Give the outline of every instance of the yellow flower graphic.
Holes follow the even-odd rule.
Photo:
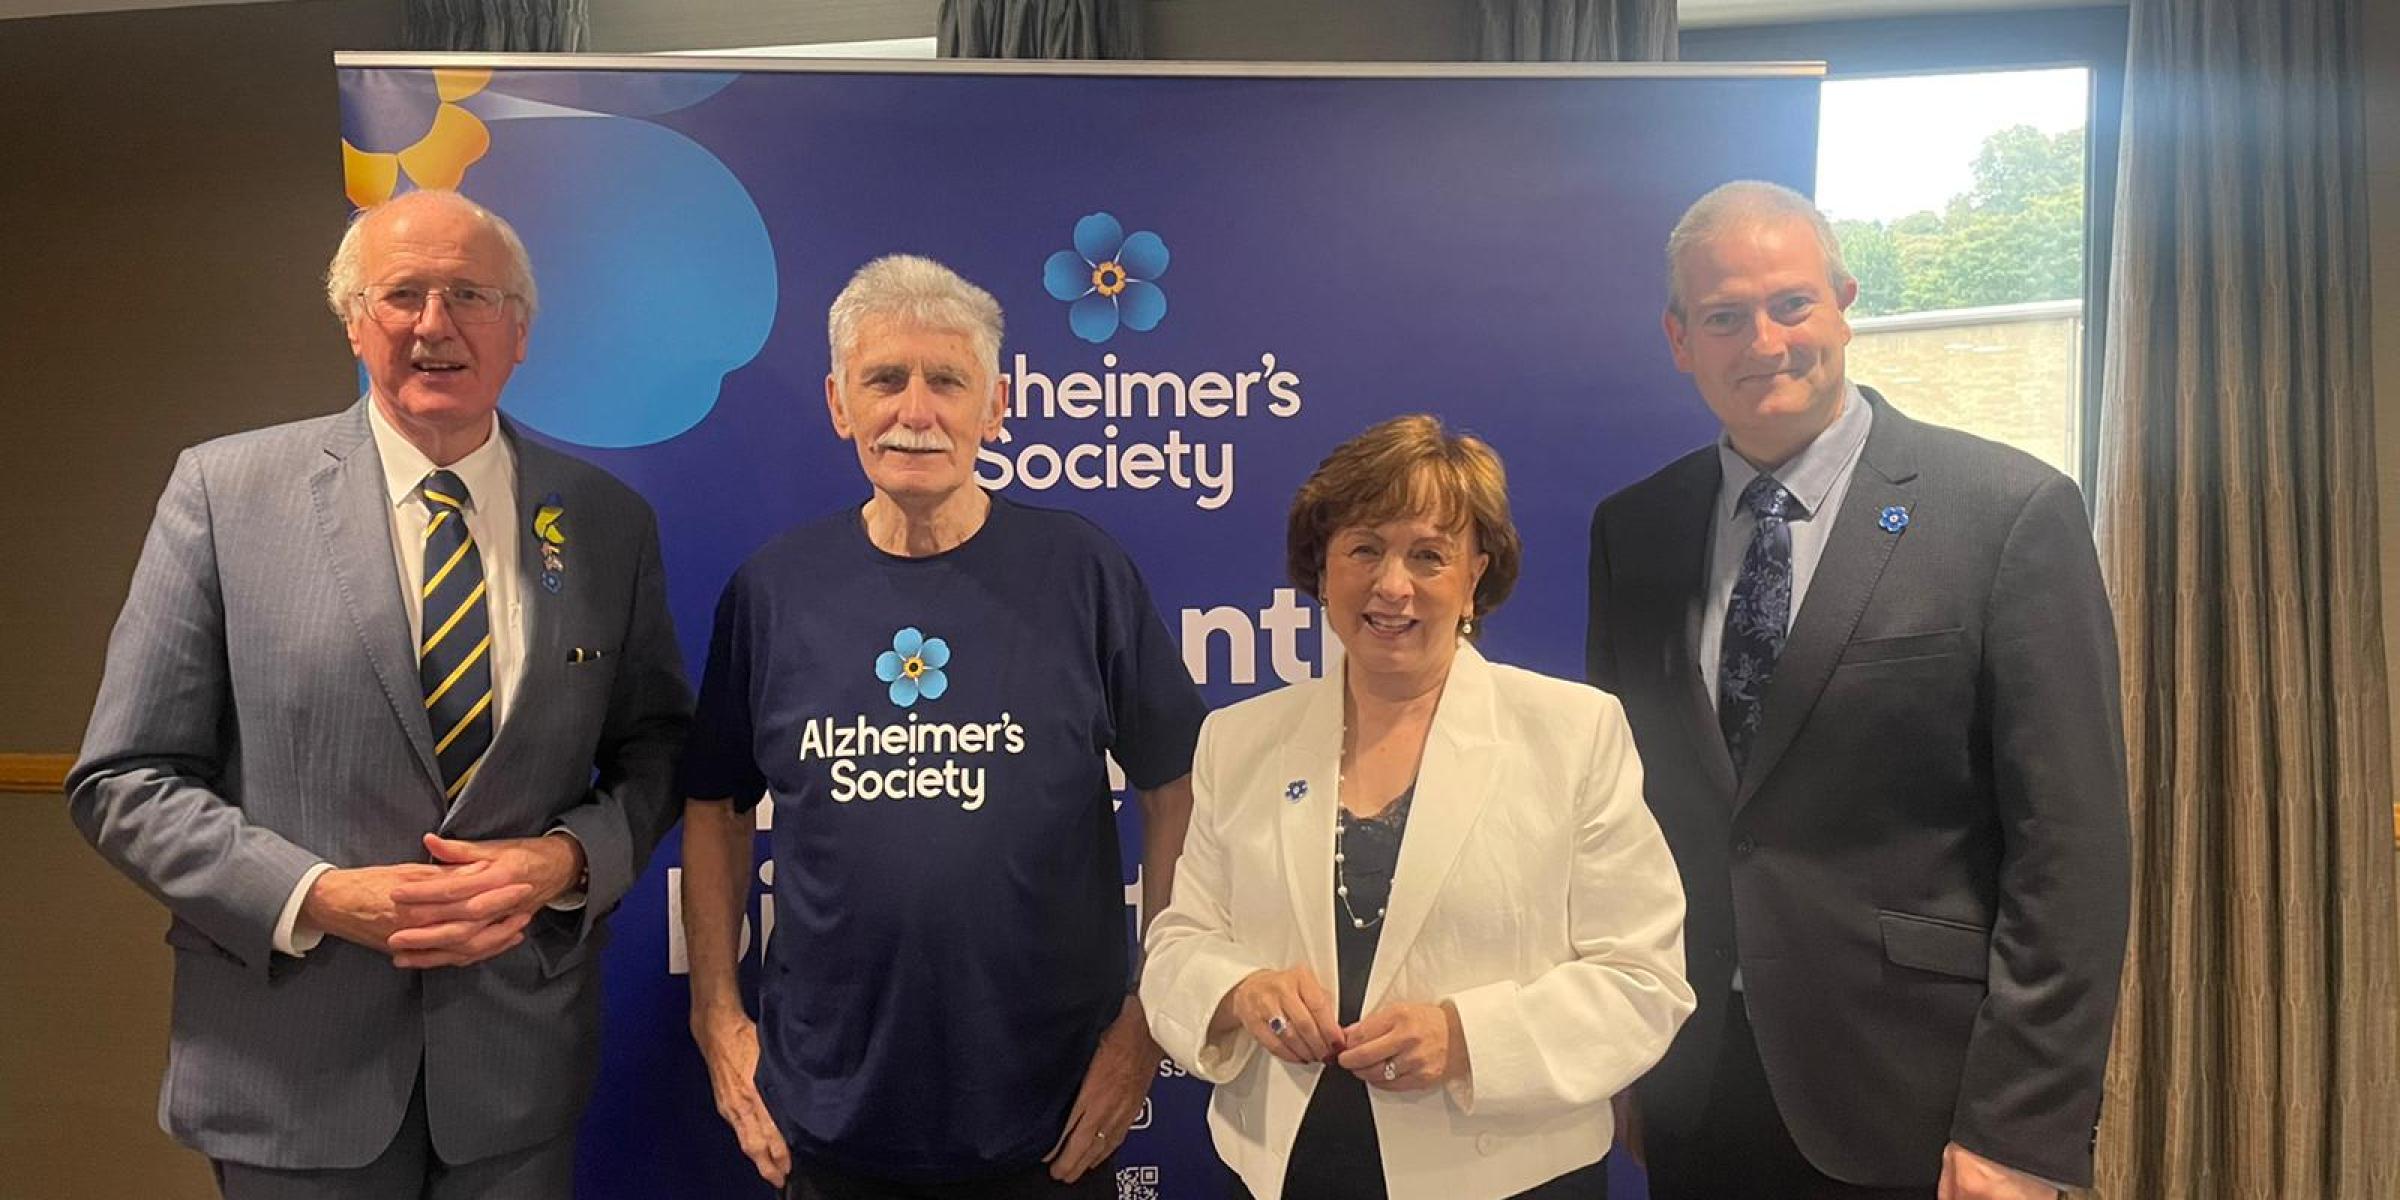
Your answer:
[[[432,73],[439,101],[427,131],[414,143],[393,153],[360,150],[345,137],[343,144],[345,191],[353,204],[363,208],[392,198],[403,175],[419,189],[456,189],[470,167],[489,151],[491,139],[484,122],[456,103],[482,90],[491,82],[491,69],[433,69]]]

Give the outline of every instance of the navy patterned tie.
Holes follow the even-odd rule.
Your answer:
[[[453,801],[464,791],[489,748],[493,737],[491,647],[485,577],[477,548],[464,519],[469,495],[462,481],[450,470],[436,470],[427,476],[420,489],[429,511],[424,547],[420,675],[445,796]]]
[[[1761,473],[1744,488],[1739,503],[1756,518],[1756,527],[1743,557],[1726,614],[1718,680],[1718,716],[1737,774],[1743,769],[1751,745],[1762,723],[1764,695],[1789,628],[1792,587],[1791,539],[1787,516],[1800,507],[1789,492],[1770,475]]]

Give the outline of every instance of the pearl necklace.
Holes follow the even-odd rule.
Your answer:
[[[1377,908],[1371,919],[1361,918],[1350,902],[1345,865],[1344,839],[1349,822],[1347,811],[1340,802],[1340,793],[1347,789],[1347,772],[1337,774],[1336,826],[1335,833],[1334,863],[1337,896],[1354,929],[1362,931],[1380,924],[1388,908],[1388,891],[1385,905]],[[1347,743],[1348,738],[1346,729],[1343,740]]]
[[[1371,919],[1361,918],[1351,903],[1346,878],[1345,857],[1343,842],[1349,821],[1345,819],[1346,813],[1337,802],[1336,841],[1334,855],[1334,863],[1337,880],[1336,893],[1355,930],[1364,930],[1381,923],[1388,908],[1388,892],[1386,905],[1377,907]]]

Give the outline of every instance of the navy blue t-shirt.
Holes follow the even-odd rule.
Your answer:
[[[755,554],[730,580],[719,605],[683,781],[685,795],[750,803],[771,790],[774,915],[762,980],[760,1089],[796,1154],[861,1175],[907,1181],[963,1180],[1036,1162],[1056,1142],[1101,1033],[1120,1013],[1129,981],[1122,866],[1103,751],[1113,754],[1137,789],[1164,785],[1188,773],[1204,706],[1129,557],[1085,518],[994,498],[984,526],[943,555],[903,559],[875,548],[854,509],[786,533]]]

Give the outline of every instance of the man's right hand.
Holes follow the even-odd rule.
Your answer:
[[[507,951],[520,942],[531,914],[510,911],[522,898],[523,884],[484,893],[476,901],[489,912],[472,912],[444,927],[448,935],[439,945],[394,952],[389,943],[392,934],[410,926],[390,893],[405,884],[441,879],[447,868],[438,865],[411,863],[325,871],[312,884],[302,902],[299,919],[303,925],[394,957],[396,964],[413,968],[471,965]]]
[[[717,1111],[733,1131],[741,1149],[765,1180],[779,1189],[784,1186],[792,1167],[788,1147],[754,1082],[760,1051],[756,1025],[742,1012],[705,1013],[694,1012],[691,1027],[708,1068]]]

